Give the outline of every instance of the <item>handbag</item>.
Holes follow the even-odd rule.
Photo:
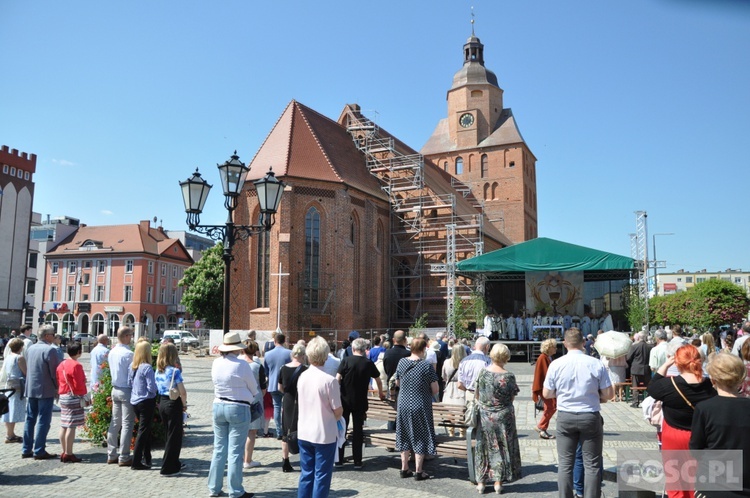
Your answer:
[[[70,395],[79,399],[80,407],[85,408],[91,404],[91,398],[88,392],[81,396],[75,395],[66,375],[63,375],[70,391]]]
[[[173,367],[173,372],[169,390],[168,395],[170,400],[174,401],[178,399],[180,396],[179,390],[178,389],[174,387],[174,380],[176,368]]]
[[[476,402],[475,397],[475,393],[467,390],[466,407],[464,418],[464,423],[467,427],[476,428],[479,414],[479,408]],[[471,397],[467,396],[470,392]]]
[[[291,454],[299,454],[299,448],[297,434],[297,430],[293,431],[289,431],[286,437],[286,441],[288,449]]]
[[[534,404],[535,412],[538,411],[543,411],[544,409],[544,400],[540,395],[537,400]]]

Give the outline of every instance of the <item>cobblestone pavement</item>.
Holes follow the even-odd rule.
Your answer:
[[[190,417],[181,457],[187,468],[180,477],[164,478],[159,475],[162,449],[153,450],[155,470],[134,472],[130,469],[106,464],[106,450],[79,439],[75,444],[76,454],[86,461],[78,464],[63,464],[58,461],[37,461],[21,458],[21,444],[0,444],[0,497],[55,497],[59,496],[98,497],[105,495],[114,497],[207,496],[207,478],[212,450],[211,406],[213,391],[210,375],[211,357],[199,358],[185,355],[182,359],[188,393]],[[468,480],[465,461],[442,457],[426,462],[425,470],[436,477],[432,480],[417,482],[412,479],[400,479],[398,473],[400,466],[398,454],[387,452],[379,448],[366,447],[363,470],[355,471],[350,462],[334,472],[331,497],[378,497],[394,495],[418,498],[427,497],[455,497],[477,492]],[[521,391],[515,402],[523,466],[523,478],[504,487],[503,496],[517,496],[533,493],[539,497],[556,497],[556,442],[539,439],[534,430],[534,411],[530,396],[533,367],[524,363],[512,363],[507,367],[516,374]],[[627,403],[608,403],[603,406],[605,425],[604,459],[606,468],[614,467],[618,448],[657,449],[654,432],[640,416],[640,410],[632,408]],[[244,487],[260,497],[277,498],[296,496],[298,473],[282,473],[280,444],[273,438],[258,439],[254,459],[261,462],[263,466],[245,472]],[[59,413],[54,413],[48,441],[48,451],[59,454]],[[604,492],[607,497],[617,496],[616,483],[604,482]],[[88,354],[82,356],[82,364],[89,365]],[[16,434],[22,434],[22,423],[16,426]],[[297,458],[292,456],[292,464],[298,469]]]

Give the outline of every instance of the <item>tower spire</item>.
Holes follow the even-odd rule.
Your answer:
[[[471,6],[471,24],[472,36],[475,36],[474,27],[475,19],[474,8],[475,7]]]

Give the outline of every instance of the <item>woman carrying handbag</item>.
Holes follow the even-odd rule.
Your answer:
[[[85,420],[84,405],[90,404],[90,399],[86,397],[87,392],[85,375],[82,365],[77,361],[81,354],[81,344],[71,341],[67,347],[68,359],[59,364],[56,372],[58,384],[59,403],[61,408],[60,422],[61,426],[60,433],[60,439],[62,450],[60,461],[67,463],[75,463],[83,461],[73,453],[73,445],[75,438],[76,427],[84,425]]]
[[[183,414],[187,408],[187,395],[184,386],[182,374],[179,368],[178,352],[174,344],[162,344],[159,349],[157,360],[157,370],[155,377],[158,395],[157,400],[159,413],[166,430],[166,439],[164,456],[160,473],[164,476],[178,476],[183,466],[179,460],[183,439]]]

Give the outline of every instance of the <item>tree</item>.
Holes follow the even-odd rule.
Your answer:
[[[705,330],[711,330],[721,325],[741,321],[747,315],[750,303],[744,289],[730,282],[713,279],[698,284],[684,292],[664,296],[660,296],[649,300],[652,322],[663,325],[676,324],[681,324]]]
[[[224,279],[223,244],[219,243],[213,247],[203,252],[202,258],[190,268],[186,270],[183,278],[179,284],[184,290],[181,302],[193,317],[204,319],[210,326],[221,327],[223,318],[223,291]]]
[[[632,331],[640,331],[641,329],[646,323],[648,309],[646,300],[640,297],[636,286],[628,285],[623,288],[622,294],[626,311],[625,316]]]

